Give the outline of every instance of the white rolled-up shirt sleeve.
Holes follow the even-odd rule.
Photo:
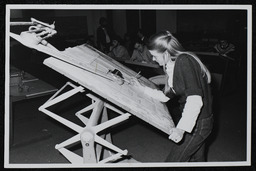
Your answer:
[[[200,112],[203,105],[202,98],[201,96],[197,95],[192,95],[187,97],[186,101],[182,114],[182,116],[176,127],[177,128],[181,129],[187,132],[191,133],[194,127]]]

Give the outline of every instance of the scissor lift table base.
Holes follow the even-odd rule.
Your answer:
[[[121,122],[128,119],[130,115],[129,113],[124,113],[118,109],[106,102],[89,93],[85,94],[92,99],[92,104],[79,111],[75,114],[83,123],[86,127],[82,127],[54,113],[47,109],[47,108],[56,104],[78,93],[81,93],[85,91],[82,86],[77,86],[69,82],[68,82],[58,91],[46,102],[40,107],[39,106],[39,110],[73,130],[78,133],[74,136],[61,143],[56,145],[55,148],[67,158],[67,160],[73,164],[100,163],[106,163],[115,161],[119,159],[128,154],[128,150],[123,150],[112,144],[111,137],[111,133],[104,134],[100,136],[98,134],[104,130]],[[69,150],[67,146],[71,145],[80,141],[82,143],[83,157]],[[120,115],[112,119],[108,120],[107,109],[113,110]],[[89,118],[83,115],[85,113],[89,111],[93,111],[92,112]],[[71,90],[63,93],[63,91],[67,86],[71,86]]]

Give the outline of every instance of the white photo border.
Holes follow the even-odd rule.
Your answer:
[[[57,5],[25,4],[27,5],[19,4],[6,4],[6,30],[5,45],[6,43],[5,52],[5,125],[4,162],[4,167],[7,168],[71,168],[102,168],[131,167],[202,167],[212,167],[216,166],[220,167],[227,166],[251,166],[251,146],[252,138],[251,140],[252,118],[252,79],[252,13],[252,5],[189,5],[190,4],[182,5],[159,5],[155,4],[153,5],[149,4],[137,5],[96,5],[73,5],[69,4],[65,5]],[[193,163],[130,163],[126,164],[122,163],[110,164],[88,164],[84,165],[66,164],[52,164],[48,163],[42,164],[10,164],[9,161],[9,120],[9,104],[10,96],[9,98],[10,68],[10,58],[9,60],[10,52],[10,38],[8,33],[10,32],[10,11],[17,9],[24,9],[22,10],[31,9],[68,9],[72,10],[76,9],[83,10],[90,9],[105,9],[139,9],[174,10],[186,9],[193,10],[203,9],[206,10],[247,10],[247,76],[247,145],[247,152],[246,161],[228,162],[215,162]]]

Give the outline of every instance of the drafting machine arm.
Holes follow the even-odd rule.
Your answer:
[[[57,34],[54,23],[52,24],[48,24],[40,21],[33,18],[31,18],[31,22],[10,22],[10,26],[17,26],[26,25],[30,25],[28,31],[24,31],[19,34],[21,35],[13,34],[15,33],[10,33],[10,36],[19,41],[26,46],[30,48],[35,48],[38,44],[43,45],[55,50],[58,51],[56,48],[46,41],[46,39],[51,37]],[[21,39],[22,39],[22,41],[18,40]]]

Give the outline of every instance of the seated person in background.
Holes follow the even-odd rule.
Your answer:
[[[142,39],[137,39],[134,45],[134,48],[131,59],[129,60],[137,62],[149,63],[152,63],[152,56],[148,50],[146,46],[141,40]]]
[[[125,33],[123,40],[123,44],[128,51],[128,52],[131,57],[133,50],[133,46],[132,42],[131,37],[128,33]]]
[[[117,60],[129,60],[130,58],[130,56],[127,50],[124,46],[120,44],[121,40],[122,39],[118,36],[114,36],[114,37],[112,41],[112,45],[110,47],[110,52],[107,54],[111,57],[116,59]]]

